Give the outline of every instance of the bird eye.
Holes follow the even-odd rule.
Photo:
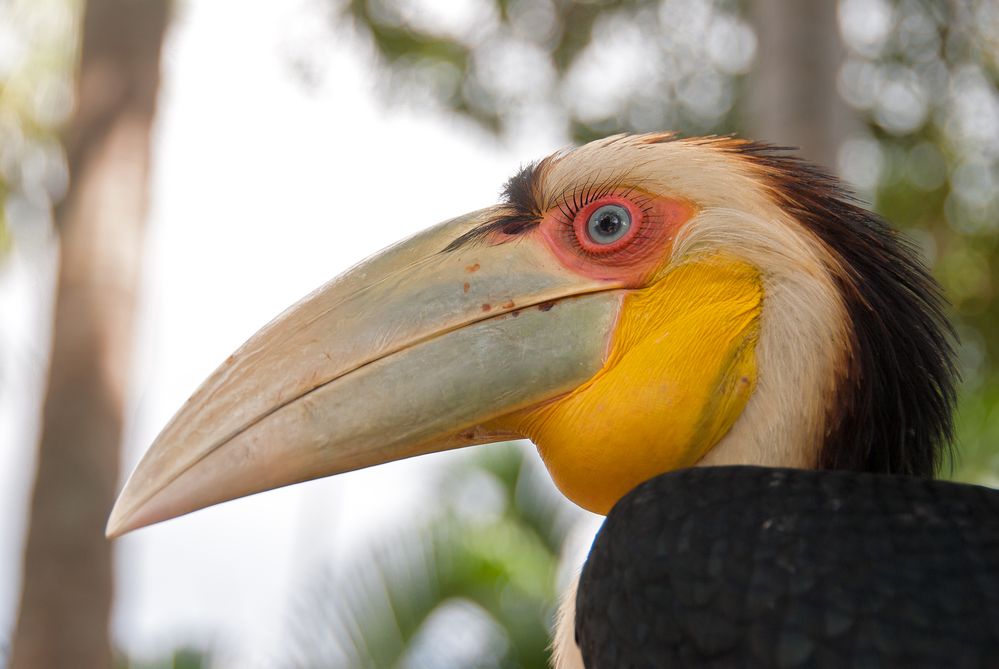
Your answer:
[[[625,207],[614,204],[607,204],[596,209],[590,216],[587,222],[587,235],[593,243],[601,245],[612,244],[625,236],[632,224],[631,215]]]

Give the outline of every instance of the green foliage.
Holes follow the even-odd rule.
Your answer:
[[[121,655],[116,661],[116,669],[203,669],[212,665],[210,655],[202,650],[190,647],[183,647],[171,652],[166,656],[154,660],[144,661],[136,661]]]
[[[413,1],[351,0],[342,10],[358,33],[370,41],[388,76],[390,93],[431,98],[444,108],[471,120],[490,131],[506,135],[516,134],[537,123],[556,123],[579,142],[623,130],[654,130],[666,127],[702,133],[720,131],[733,126],[738,77],[748,69],[752,53],[752,33],[732,2],[617,0],[578,2],[566,0],[488,0],[473,4],[474,10],[457,25],[432,20],[431,3]],[[621,66],[622,55],[642,65],[634,73]],[[726,39],[731,42],[726,50],[719,47]]]
[[[12,227],[51,217],[51,207],[62,195],[66,186],[66,160],[57,134],[70,113],[72,106],[72,69],[76,54],[76,25],[80,3],[75,0],[11,0],[0,4],[0,259],[13,243]],[[25,217],[25,221],[11,220],[11,210]],[[12,208],[7,205],[15,199],[23,204]]]
[[[6,188],[3,182],[0,180],[0,257],[3,257],[9,250],[12,243],[12,238],[9,231],[5,209],[2,204],[6,201]]]
[[[953,479],[999,488],[999,414],[999,384],[993,381],[972,393],[966,393],[959,409],[957,442],[962,447],[956,456],[952,471],[946,472]]]
[[[512,447],[488,447],[444,474],[440,487],[445,506],[423,524],[379,543],[372,553],[338,575],[329,574],[307,593],[293,620],[293,665],[352,667],[517,667],[542,669],[549,666],[549,635],[558,594],[557,573],[561,550],[575,514],[555,492],[532,456]]]

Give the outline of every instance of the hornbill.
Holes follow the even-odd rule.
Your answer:
[[[678,138],[668,133],[611,137],[531,163],[507,183],[501,203],[437,225],[366,260],[289,308],[232,354],[175,415],[140,462],[110,514],[109,537],[257,491],[435,451],[524,437],[531,439],[565,497],[606,518],[574,592],[564,603],[555,643],[560,666],[613,667],[700,666],[984,665],[999,662],[999,504],[995,492],[931,480],[951,436],[955,375],[951,338],[939,289],[909,246],[875,216],[857,205],[835,180],[780,149],[730,137]]]

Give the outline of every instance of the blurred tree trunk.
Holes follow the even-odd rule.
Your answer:
[[[72,185],[56,213],[61,252],[50,368],[25,555],[21,601],[11,658],[11,669],[84,668],[112,666],[109,621],[112,596],[111,547],[102,534],[119,478],[119,449],[146,204],[150,134],[159,82],[160,52],[169,16],[168,0],[87,0],[84,10],[76,112],[65,137]]]
[[[748,107],[749,129],[754,138],[782,145],[799,147],[802,156],[835,172],[839,147],[855,121],[853,112],[837,92],[837,76],[845,51],[840,40],[837,18],[837,3],[832,1],[757,0],[749,4],[751,18],[758,37],[757,63],[750,78]]]

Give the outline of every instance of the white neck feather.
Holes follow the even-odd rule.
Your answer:
[[[757,346],[758,380],[756,391],[727,435],[700,460],[699,465],[750,464],[766,466],[814,467],[822,447],[830,403],[834,398],[839,375],[846,367],[845,352],[850,350],[848,319],[841,297],[831,275],[834,262],[819,241],[801,225],[787,219],[779,210],[751,214],[741,210],[714,208],[705,210],[687,225],[675,247],[673,263],[681,263],[700,255],[722,252],[739,257],[757,267],[762,273],[764,293],[760,340]]]
[[[563,595],[560,604],[556,620],[556,627],[552,643],[552,661],[553,669],[585,669],[581,653],[575,641],[575,627],[576,599],[580,575],[577,574]]]

